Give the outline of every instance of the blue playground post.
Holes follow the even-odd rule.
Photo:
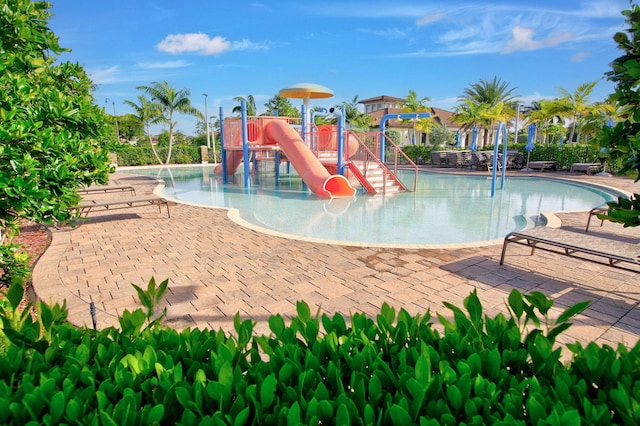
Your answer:
[[[341,107],[337,106],[330,109],[330,112],[338,116],[338,133],[337,156],[338,154],[337,163],[338,175],[344,175],[344,137],[345,119],[344,114]]]
[[[506,127],[504,123],[500,122],[497,130],[494,145],[493,163],[492,172],[491,197],[494,197],[495,192],[496,169],[498,164],[499,142],[500,132],[503,131],[503,151],[502,160],[501,183],[501,190],[504,186],[505,176],[505,171],[507,151],[507,138]]]
[[[391,119],[406,119],[413,118],[417,119],[422,118],[430,118],[432,114],[428,113],[403,113],[401,114],[387,114],[383,116],[380,122],[380,130],[379,157],[382,162],[386,161],[385,160],[385,137],[384,137],[386,122]]]
[[[223,114],[223,109],[221,106],[219,109],[219,125],[220,129],[219,134],[220,134],[221,156],[222,178],[224,184],[228,182],[227,170],[226,153],[224,146],[224,140],[223,123],[224,119]],[[215,144],[215,139],[214,142]]]
[[[244,176],[244,185],[245,189],[249,188],[250,184],[250,168],[249,153],[247,121],[246,108],[246,104],[245,100],[241,101],[242,132],[243,154]]]

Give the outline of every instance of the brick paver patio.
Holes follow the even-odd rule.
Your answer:
[[[561,337],[561,341],[635,344],[640,336],[640,275],[540,251],[533,256],[523,247],[510,247],[505,265],[499,266],[501,243],[475,248],[443,249],[408,249],[341,246],[286,239],[242,227],[228,218],[225,210],[178,204],[171,206],[171,219],[152,206],[92,214],[88,221],[75,229],[52,230],[52,243],[36,265],[33,278],[35,294],[46,302],[67,302],[70,322],[92,326],[89,303],[95,302],[98,327],[117,325],[117,314],[140,307],[132,283],[145,287],[151,276],[160,281],[169,278],[169,288],[163,306],[167,307],[168,323],[175,327],[205,327],[232,331],[234,314],[257,321],[257,332],[268,332],[267,319],[271,314],[294,315],[298,300],[305,300],[314,312],[318,308],[327,314],[362,312],[375,317],[383,303],[417,314],[429,310],[450,316],[442,302],[446,301],[461,307],[465,297],[475,288],[487,314],[506,312],[505,301],[511,289],[542,291],[556,301],[555,313],[579,301],[590,300],[592,304]],[[632,180],[615,177],[584,176],[561,173],[539,172],[535,175],[572,178],[638,192]],[[596,221],[591,230],[592,234],[640,242],[640,230],[606,222],[601,228]],[[153,191],[157,182],[148,178],[118,173],[113,176],[114,183],[135,185],[138,195]],[[563,228],[583,232],[587,217],[585,212],[559,213]]]

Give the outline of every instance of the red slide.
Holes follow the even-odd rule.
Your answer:
[[[341,175],[331,175],[309,148],[305,144],[295,129],[285,122],[281,120],[274,120],[265,125],[264,135],[268,143],[279,145],[302,179],[313,192],[319,195],[333,198],[346,197],[353,197],[356,191],[345,177]]]
[[[235,173],[239,166],[243,161],[243,151],[237,150],[232,150],[234,151],[228,150],[230,151],[226,151],[226,157],[227,175],[232,175]],[[220,176],[222,175],[222,164],[218,164],[214,170],[215,175]]]

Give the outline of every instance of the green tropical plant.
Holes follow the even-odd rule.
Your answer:
[[[409,89],[409,93],[401,107],[401,113],[412,113],[429,112],[430,110],[427,103],[431,100],[427,97],[419,99],[415,91]],[[420,127],[424,129],[431,130],[434,117],[428,117],[430,118],[421,119]],[[401,121],[406,122],[411,121],[413,124],[413,144],[415,144],[415,140],[417,124],[418,119],[404,119]]]
[[[234,97],[233,100],[239,103],[235,106],[234,106],[232,110],[232,114],[239,116],[241,113],[241,108],[242,110],[241,104],[244,100],[246,107],[246,112],[247,116],[257,116],[257,109],[255,99],[253,95],[248,95],[246,98],[242,97]]]
[[[289,99],[278,95],[276,95],[265,104],[266,110],[265,114],[268,116],[274,116],[276,110],[279,116],[286,117],[299,118],[301,115],[300,111],[293,106],[290,102]]]
[[[482,79],[477,83],[475,83],[464,89],[463,95],[459,98],[464,104],[456,108],[457,117],[453,119],[460,123],[469,124],[473,123],[472,127],[479,124],[482,128],[484,132],[483,140],[485,145],[491,141],[495,124],[499,121],[505,121],[510,118],[516,116],[512,106],[513,102],[516,97],[513,93],[516,89],[511,87],[509,83],[503,81],[499,78],[495,76],[491,81]]]
[[[4,244],[0,253],[0,274],[7,280],[17,279],[21,273],[23,265],[16,256],[12,239],[19,231],[20,222],[26,219],[41,223],[51,223],[67,221],[73,216],[70,207],[76,206],[80,199],[76,189],[94,182],[106,183],[110,169],[108,155],[103,142],[109,139],[110,128],[106,124],[106,117],[102,109],[95,105],[93,94],[94,86],[83,68],[79,64],[62,61],[59,56],[68,50],[59,46],[58,39],[46,24],[51,15],[48,11],[50,3],[25,0],[7,0],[0,7],[0,244]]]
[[[559,88],[561,96],[557,101],[557,111],[559,116],[569,118],[571,123],[571,129],[569,137],[569,141],[573,141],[573,138],[576,131],[576,127],[580,125],[580,118],[592,113],[595,111],[593,105],[589,103],[588,98],[591,94],[597,82],[589,82],[579,85],[573,93],[563,88]]]
[[[124,103],[131,107],[135,112],[137,117],[144,127],[145,128],[147,137],[153,153],[159,164],[163,163],[157,152],[154,145],[151,132],[151,125],[161,123],[163,119],[161,108],[158,103],[150,102],[144,95],[138,95],[138,103],[126,99]]]
[[[615,83],[615,91],[610,96],[610,101],[615,107],[619,114],[619,120],[613,127],[603,126],[597,138],[599,144],[610,156],[614,160],[622,160],[622,166],[618,173],[622,174],[635,175],[635,182],[640,181],[640,93],[638,89],[640,85],[640,6],[631,3],[630,9],[622,11],[627,25],[627,30],[614,34],[614,40],[623,54],[611,62],[611,70],[605,74],[609,80]],[[621,223],[625,226],[640,226],[640,200],[637,193],[628,199],[621,198],[616,202],[610,202],[608,214],[599,217]]]
[[[373,118],[368,114],[361,112],[358,107],[358,95],[356,95],[351,102],[346,102],[346,101],[342,103],[346,123],[353,129],[359,129],[365,131],[369,131],[372,126],[374,126]]]
[[[169,126],[169,133],[168,150],[165,164],[169,164],[172,152],[174,131],[178,122],[174,120],[174,116],[179,113],[195,116],[204,120],[203,114],[197,109],[192,106],[189,98],[190,94],[189,89],[177,90],[171,87],[167,81],[162,82],[153,82],[148,86],[138,86],[137,89],[146,92],[151,98],[152,102],[157,104],[162,118],[157,121],[166,124]]]

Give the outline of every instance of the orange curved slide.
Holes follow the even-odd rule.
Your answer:
[[[233,175],[236,171],[243,160],[243,152],[238,150],[228,151],[227,150],[226,155],[227,175]],[[222,175],[222,164],[218,164],[214,170],[215,175],[220,176]]]
[[[318,159],[306,145],[293,127],[281,120],[274,120],[266,124],[264,131],[264,135],[267,141],[279,145],[291,163],[298,172],[302,179],[313,192],[319,195],[333,198],[354,196],[356,191],[345,177],[341,175],[331,175]]]

